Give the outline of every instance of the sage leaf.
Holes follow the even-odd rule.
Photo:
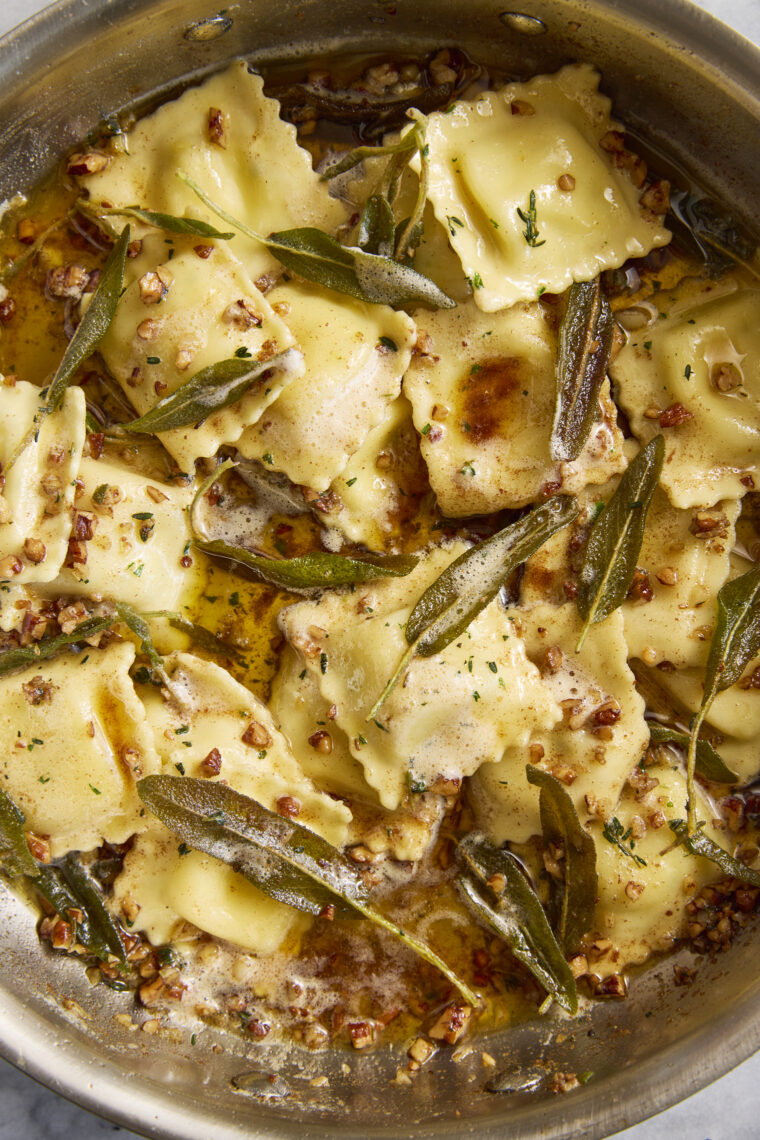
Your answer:
[[[199,423],[210,415],[238,402],[263,375],[272,369],[282,367],[288,352],[263,360],[233,358],[221,361],[202,369],[168,396],[160,400],[149,412],[135,420],[119,425],[126,431],[144,434],[156,434]]]
[[[291,591],[298,591],[337,587],[387,577],[403,577],[410,573],[418,563],[415,557],[402,555],[390,555],[375,559],[360,559],[322,552],[314,552],[288,559],[273,559],[252,553],[246,549],[220,540],[207,541],[196,539],[195,545],[209,555],[228,558],[243,565],[261,580]]]
[[[614,321],[610,307],[601,290],[600,277],[592,281],[572,284],[566,311],[560,326],[556,378],[557,392],[551,440],[551,456],[556,461],[571,461],[577,459],[583,449],[597,415],[599,391],[606,374],[613,338]]]
[[[115,607],[119,622],[123,622],[140,641],[141,650],[148,659],[154,669],[159,670],[163,675],[164,665],[163,659],[155,649],[148,624],[143,617],[125,603],[116,603]]]
[[[111,250],[90,303],[67,348],[49,387],[44,412],[48,414],[56,410],[62,402],[65,392],[78,368],[94,351],[106,333],[114,317],[122,289],[125,264],[130,238],[130,228],[127,224]]]
[[[180,840],[231,866],[270,897],[309,914],[320,915],[328,905],[341,917],[360,915],[393,934],[427,962],[437,967],[471,1005],[478,1005],[477,997],[429,947],[398,927],[371,907],[368,890],[357,867],[319,835],[266,809],[262,805],[227,786],[200,779],[150,776],[138,782],[138,791],[145,804]]]
[[[310,227],[276,232],[264,237],[230,215],[214,202],[184,172],[178,172],[179,176],[209,208],[229,224],[263,245],[285,268],[329,289],[372,303],[400,306],[426,304],[434,308],[452,308],[457,306],[433,281],[412,269],[389,258],[365,252],[357,247],[344,247],[323,231]]]
[[[687,764],[688,829],[692,837],[696,830],[696,798],[694,780],[699,732],[716,696],[739,680],[750,661],[760,650],[760,562],[745,574],[724,584],[718,594],[718,613],[705,671],[704,691],[700,708],[692,722]]]
[[[244,663],[245,658],[237,648],[199,624],[190,621],[178,615],[166,615],[171,626],[187,635],[198,647],[218,656],[230,657],[238,664]]]
[[[24,830],[25,816],[10,797],[0,788],[0,867],[12,878],[27,875],[32,876],[36,874],[37,864],[28,847]]]
[[[69,853],[60,861],[60,869],[68,885],[73,892],[87,918],[88,930],[86,945],[88,949],[103,961],[107,961],[109,954],[115,956],[125,969],[128,965],[122,932],[118,924],[106,907],[102,892],[91,874],[74,854]]]
[[[735,784],[740,778],[726,764],[710,741],[700,736],[696,743],[696,772],[710,780],[718,783]],[[690,738],[688,734],[655,722],[649,721],[650,740],[656,744],[672,744],[688,752]]]
[[[658,435],[639,451],[624,473],[614,494],[593,523],[579,576],[577,601],[578,609],[585,622],[577,647],[579,652],[591,625],[602,621],[623,603],[632,582],[642,542],[647,511],[658,483],[664,458],[664,437]]]
[[[509,575],[557,531],[571,522],[578,514],[577,500],[569,496],[555,496],[520,519],[466,551],[451,563],[425,591],[414,607],[406,623],[405,636],[409,647],[391,678],[366,718],[372,721],[415,655],[426,657],[439,653],[458,637],[494,598]]]
[[[345,155],[338,161],[327,167],[320,176],[321,181],[329,181],[340,175],[352,170],[364,160],[413,152],[419,146],[415,132],[408,132],[397,143],[380,146],[359,146]]]
[[[136,206],[119,208],[98,206],[98,213],[131,217],[146,224],[162,230],[168,232],[211,239],[230,240],[235,236],[234,232],[220,232],[212,226],[204,221],[152,211]]]
[[[114,617],[91,617],[82,622],[70,633],[47,637],[27,647],[16,647],[0,652],[0,677],[27,666],[49,658],[57,654],[63,649],[77,644],[85,639],[105,630],[114,624]]]
[[[566,1010],[572,1014],[577,1013],[578,1001],[575,980],[551,929],[540,901],[510,853],[492,846],[481,834],[473,833],[460,842],[456,849],[456,859],[460,872],[458,883],[465,901],[479,919],[497,933],[509,946],[514,956],[520,960],[544,989]]]
[[[363,251],[387,257],[392,255],[395,247],[396,224],[393,210],[386,198],[380,194],[373,194],[367,201],[360,218],[356,242]]]
[[[552,877],[551,884],[552,888],[555,932],[565,953],[572,953],[577,950],[582,937],[592,928],[597,895],[596,849],[592,838],[582,826],[572,800],[560,782],[549,773],[533,765],[527,765],[527,780],[540,789],[539,806],[544,843],[561,846],[564,851],[564,881],[559,885]]]
[[[0,788],[0,868],[12,878],[26,877],[34,888],[64,920],[70,921],[75,927],[76,939],[92,954],[104,961],[108,960],[109,954],[114,955],[123,966],[127,966],[124,946],[118,925],[105,906],[102,895],[91,876],[73,854],[67,854],[59,864],[39,863],[30,852],[24,830],[25,817],[23,813],[6,793]]]
[[[687,823],[682,820],[669,821],[669,826],[681,844],[693,855],[707,858],[717,866],[727,875],[756,887],[760,887],[760,873],[729,854],[723,847],[711,839],[699,828],[690,834]]]
[[[756,243],[742,225],[722,206],[708,198],[699,198],[685,191],[674,190],[671,194],[671,223],[675,221],[674,231],[680,236],[685,236],[689,245],[696,248],[697,253],[701,255],[711,273],[720,273],[737,264],[745,268],[756,278],[760,278],[757,266],[752,264],[757,248]]]

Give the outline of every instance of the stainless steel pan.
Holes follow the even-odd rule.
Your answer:
[[[658,963],[634,981],[625,1004],[599,1004],[573,1022],[550,1017],[491,1037],[483,1045],[496,1058],[502,1093],[488,1092],[479,1050],[457,1065],[443,1054],[408,1087],[391,1084],[399,1059],[389,1049],[366,1055],[287,1054],[203,1029],[191,1045],[192,1026],[176,1034],[129,1032],[112,1019],[125,1008],[125,999],[102,988],[91,989],[77,963],[42,954],[34,930],[34,915],[0,887],[0,1049],[11,1061],[84,1106],[150,1136],[194,1140],[272,1137],[510,1136],[511,1140],[602,1137],[667,1107],[721,1075],[760,1046],[760,982],[752,930],[714,963],[703,963],[691,988],[673,987],[673,957]],[[457,43],[484,62],[524,76],[575,59],[591,60],[601,68],[618,114],[657,149],[750,220],[760,214],[758,127],[760,123],[760,53],[723,26],[677,0],[530,0],[523,20],[505,13],[506,0],[279,0],[278,4],[242,0],[221,14],[205,0],[64,0],[0,43],[0,201],[30,186],[105,114],[170,89],[180,77],[214,68],[241,53],[260,63],[332,52],[416,50]],[[555,1072],[594,1073],[590,1082],[559,1098],[549,1091]],[[309,1083],[320,1074],[330,1078],[326,1087]]]

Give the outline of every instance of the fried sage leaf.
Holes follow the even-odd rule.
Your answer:
[[[126,431],[144,434],[153,434],[172,430],[201,422],[210,415],[239,401],[254,384],[271,369],[281,367],[288,353],[283,353],[263,361],[237,358],[220,361],[199,371],[168,396],[162,399],[142,417],[120,425]]]
[[[600,277],[592,281],[572,284],[566,311],[560,327],[556,381],[557,393],[551,441],[551,456],[556,461],[571,461],[577,459],[585,444],[597,414],[599,392],[606,373],[612,345],[614,321],[610,307],[601,290]]]
[[[688,829],[692,838],[696,830],[696,800],[694,778],[699,732],[716,696],[739,680],[750,661],[760,650],[760,564],[756,564],[749,572],[726,583],[718,593],[718,613],[705,671],[704,690],[700,709],[692,721],[687,763]]]
[[[701,737],[696,741],[696,771],[709,780],[720,783],[734,784],[740,779],[725,763],[711,742]],[[655,722],[649,721],[650,740],[656,744],[673,744],[687,752],[690,739],[688,734]]]
[[[138,782],[138,791],[145,804],[180,840],[231,866],[269,896],[296,909],[318,916],[330,905],[340,917],[363,916],[402,940],[406,946],[441,971],[471,1005],[478,1005],[477,997],[430,948],[399,928],[369,905],[369,894],[358,868],[319,835],[264,808],[261,804],[222,784],[191,778],[149,776]]]
[[[67,348],[49,387],[44,412],[49,414],[58,408],[70,383],[78,368],[96,348],[106,333],[114,317],[122,288],[125,264],[130,238],[130,227],[126,226],[109,254],[91,301]]]
[[[677,236],[685,236],[689,245],[695,247],[698,254],[702,256],[709,270],[717,274],[737,264],[748,270],[756,277],[760,277],[757,266],[752,264],[757,248],[756,243],[742,225],[722,206],[708,198],[699,198],[685,191],[674,190],[671,194],[671,223],[675,221],[674,230]]]
[[[88,930],[85,944],[90,951],[102,960],[107,961],[109,954],[115,956],[125,968],[128,966],[121,928],[106,907],[102,893],[94,878],[74,854],[69,853],[61,860],[59,868],[67,884],[72,891],[87,919]]]
[[[217,635],[203,627],[184,618],[177,614],[166,614],[169,624],[174,628],[185,634],[200,648],[217,656],[230,657],[240,664],[244,662],[245,658],[237,648]]]
[[[164,664],[163,660],[154,647],[149,627],[143,616],[138,613],[125,603],[117,603],[115,607],[119,620],[124,623],[139,640],[142,653],[148,658],[152,667],[163,672]]]
[[[647,511],[660,477],[664,456],[664,438],[657,434],[634,458],[624,473],[614,494],[593,523],[579,576],[577,601],[578,609],[585,622],[577,647],[579,651],[591,625],[602,621],[623,603],[632,582],[642,542]]]
[[[544,843],[560,846],[564,851],[564,879],[560,885],[552,878],[554,922],[555,933],[566,954],[576,951],[582,938],[592,927],[597,895],[596,851],[593,840],[582,827],[572,800],[560,782],[549,773],[533,765],[527,765],[527,780],[540,789],[539,806]]]
[[[385,196],[377,193],[370,196],[365,205],[360,218],[357,235],[357,242],[362,251],[387,257],[392,256],[395,246],[396,223],[392,207]]]
[[[106,908],[101,894],[93,879],[73,854],[67,854],[59,864],[46,864],[38,862],[30,852],[24,830],[25,816],[10,797],[0,788],[0,868],[12,878],[26,877],[34,888],[64,920],[71,922],[75,929],[76,940],[92,954],[105,962],[112,954],[126,967],[126,957],[119,927]]]
[[[457,305],[430,279],[390,258],[366,252],[357,247],[345,247],[323,231],[311,227],[275,232],[265,238],[230,215],[214,202],[184,172],[178,172],[180,177],[209,208],[225,221],[261,244],[287,269],[329,289],[372,303],[402,306],[413,304],[425,304],[435,308],[453,308]]]
[[[419,145],[414,132],[406,133],[397,143],[380,146],[359,146],[346,154],[338,161],[332,164],[324,170],[320,177],[322,181],[328,181],[355,168],[359,164],[367,159],[386,157],[414,151]]]
[[[460,872],[458,884],[465,900],[478,918],[498,934],[509,946],[513,954],[522,962],[541,985],[564,1009],[573,1014],[577,1013],[578,1003],[575,979],[549,924],[540,901],[510,853],[492,846],[482,835],[472,833],[459,843],[456,849],[456,859]]]
[[[690,835],[687,823],[682,820],[669,821],[669,826],[679,841],[691,854],[709,859],[727,875],[756,887],[760,887],[760,873],[729,854],[723,847],[710,838],[699,827]]]
[[[37,872],[38,864],[31,854],[26,839],[24,830],[25,816],[9,796],[0,787],[0,866],[12,879],[23,875],[34,876]]]
[[[314,552],[288,559],[274,559],[254,554],[246,549],[220,540],[207,541],[196,539],[194,544],[207,554],[228,558],[240,563],[262,580],[291,591],[336,587],[386,577],[403,577],[410,573],[418,563],[413,556],[389,555],[374,560],[353,558],[322,552]]]
[[[164,231],[179,234],[221,240],[231,240],[235,236],[234,232],[220,232],[212,226],[204,221],[152,211],[136,206],[119,208],[115,207],[100,207],[96,208],[98,214],[127,216]],[[86,204],[92,209],[91,203]]]
[[[576,500],[569,496],[555,496],[520,519],[466,551],[450,564],[424,592],[414,607],[407,621],[405,632],[408,648],[396,670],[368,715],[367,720],[374,719],[415,655],[426,657],[439,653],[462,633],[484,608],[491,602],[513,570],[534,553],[550,536],[573,520],[578,512]]]
[[[114,624],[114,617],[91,617],[81,623],[70,633],[45,638],[27,647],[16,647],[0,652],[0,677],[19,669],[54,656],[63,649],[76,644],[107,629]]]

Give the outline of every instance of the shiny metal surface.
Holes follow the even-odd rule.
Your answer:
[[[490,1074],[482,1067],[479,1051],[456,1066],[445,1056],[419,1074],[411,1088],[391,1084],[399,1059],[387,1050],[367,1056],[286,1054],[188,1024],[172,1037],[127,1030],[112,1020],[127,1002],[102,987],[92,990],[76,963],[44,956],[37,945],[33,915],[7,892],[0,896],[0,1048],[13,1062],[80,1103],[148,1136],[193,1140],[281,1137],[466,1136],[554,1140],[565,1137],[599,1138],[670,1105],[713,1079],[760,1047],[760,986],[751,934],[738,941],[729,953],[702,965],[693,987],[674,989],[671,958],[634,980],[628,1003],[597,1006],[573,1023],[554,1015],[483,1042],[517,1091],[495,1095],[482,1090]],[[227,9],[233,25],[214,37],[216,8],[199,0],[65,0],[1,43],[0,60],[0,200],[32,184],[60,154],[108,112],[172,86],[183,74],[203,72],[240,53],[265,61],[326,51],[463,44],[481,59],[525,75],[579,57],[599,64],[619,113],[657,148],[664,149],[696,179],[717,190],[749,217],[758,213],[756,135],[760,112],[760,55],[751,46],[684,3],[649,0],[536,0],[520,8],[546,25],[546,34],[525,36],[498,16],[516,5],[471,0],[467,27],[457,0],[398,0],[394,6],[362,0],[281,2],[268,8],[247,2]],[[549,1092],[555,1071],[594,1072],[588,1085],[564,1098]],[[287,1085],[245,1076],[255,1071],[281,1073]],[[329,1087],[311,1087],[312,1077],[327,1074]],[[521,1081],[538,1084],[534,1093],[519,1092]]]

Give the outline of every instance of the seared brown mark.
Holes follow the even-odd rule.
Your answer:
[[[520,358],[511,357],[484,361],[478,370],[467,375],[462,385],[462,422],[470,427],[465,429],[474,443],[481,443],[499,434],[510,435],[509,424],[520,419],[527,411],[522,392],[525,388],[526,361]]]

